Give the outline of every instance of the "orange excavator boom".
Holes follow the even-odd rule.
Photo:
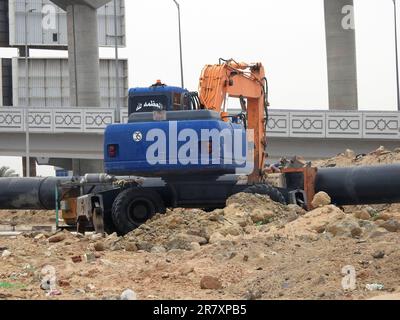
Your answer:
[[[247,99],[247,107],[246,107],[248,130],[253,130],[254,134],[254,171],[249,177],[249,181],[253,183],[261,182],[266,158],[266,118],[268,103],[268,89],[266,84],[265,71],[261,63],[250,64],[242,63],[238,63],[233,60],[224,60],[224,62],[216,65],[206,65],[202,71],[200,79],[199,90],[199,96],[201,104],[203,108],[215,111],[220,112],[223,119],[227,119],[226,99],[229,97]]]

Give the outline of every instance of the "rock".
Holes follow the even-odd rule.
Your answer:
[[[295,212],[289,212],[286,219],[287,221],[287,223],[289,223],[297,220],[299,217]]]
[[[41,233],[39,234],[34,237],[34,241],[37,242],[43,240],[47,239],[45,238],[47,237],[43,234]]]
[[[106,237],[106,241],[115,241],[121,239],[119,238],[117,233],[114,233]]]
[[[359,237],[362,233],[362,231],[359,226],[353,219],[348,218],[341,221],[331,224],[327,227],[327,231],[336,237]]]
[[[347,149],[344,154],[345,157],[351,159],[352,159],[356,158],[356,154],[353,150],[349,149]]]
[[[392,217],[387,213],[381,213],[377,216],[377,220],[389,221]]]
[[[102,257],[101,253],[97,252],[94,253],[94,254],[97,260],[98,259]]]
[[[259,290],[248,290],[245,295],[244,298],[246,300],[257,300],[262,298],[262,292]]]
[[[386,150],[387,149],[383,146],[379,147],[378,149],[371,153],[372,154],[374,154],[378,156],[381,155],[390,153],[390,151]]]
[[[356,228],[351,229],[351,236],[354,238],[362,237],[361,236],[363,232],[364,231],[360,228],[358,227],[354,227]]]
[[[226,240],[224,236],[220,233],[218,232],[216,232],[212,234],[209,241],[210,244],[215,244]]]
[[[267,223],[269,219],[271,219],[274,215],[275,214],[271,211],[263,210],[256,208],[251,212],[250,216],[253,222],[253,223],[257,224],[258,223]]]
[[[317,226],[313,229],[319,234],[321,234],[325,232],[326,230],[326,224],[321,225]]]
[[[48,240],[49,243],[58,243],[64,241],[66,239],[66,235],[63,233],[59,233],[55,235],[50,237]]]
[[[71,260],[75,263],[79,263],[83,261],[82,256],[73,256],[75,257],[71,257]]]
[[[71,285],[69,281],[65,280],[60,280],[59,279],[58,284],[60,287],[65,287],[63,288],[67,287],[70,287]]]
[[[97,234],[93,234],[90,239],[92,241],[96,241],[100,240],[104,238],[104,235],[99,233],[95,233]]]
[[[218,290],[222,289],[222,284],[219,279],[211,276],[205,276],[201,279],[200,284],[201,289],[206,290]]]
[[[135,243],[131,242],[129,242],[125,244],[125,250],[128,252],[137,252],[138,250],[138,249]]]
[[[105,244],[102,242],[98,242],[94,244],[94,249],[98,252],[102,252],[106,250]]]
[[[382,228],[378,228],[376,231],[372,232],[369,236],[369,238],[374,239],[372,238],[377,238],[388,234],[388,231],[386,229]]]
[[[371,217],[374,217],[378,215],[379,213],[380,212],[376,209],[370,206],[366,206],[368,207],[365,207],[365,210],[369,213]]]
[[[151,253],[155,254],[166,253],[167,251],[165,247],[161,246],[155,246],[151,249]]]
[[[358,212],[360,213],[356,215],[357,218],[361,220],[370,220],[371,218],[370,212],[369,214],[367,211],[360,211],[362,212]]]
[[[85,287],[86,291],[91,292],[89,291],[94,291],[96,288],[97,287],[92,284],[89,284]]]
[[[189,275],[189,274],[194,272],[194,267],[190,266],[185,266],[180,270],[180,274],[183,276],[185,276]]]
[[[369,291],[381,291],[385,289],[383,288],[385,288],[383,284],[380,284],[376,283],[374,284],[368,284],[366,285],[366,289]]]
[[[7,258],[11,256],[13,254],[8,250],[4,250],[2,253],[1,257],[3,258]]]
[[[179,234],[177,237],[182,239],[190,243],[196,242],[200,244],[201,245],[206,245],[208,242],[209,241],[205,238],[204,237],[187,234]]]
[[[372,256],[375,259],[383,259],[385,256],[385,252],[383,251],[377,251],[373,253]]]
[[[289,211],[296,213],[298,216],[302,216],[306,214],[308,212],[299,206],[294,204],[291,204],[289,205],[288,206]]]
[[[374,231],[376,229],[376,225],[375,223],[368,220],[361,220],[359,221],[359,225],[362,229],[363,228],[369,232]]]
[[[90,263],[95,262],[96,260],[96,255],[93,253],[86,253],[84,256],[85,262]]]
[[[86,294],[86,291],[83,289],[78,288],[74,290],[73,294],[76,295],[82,295]]]
[[[189,240],[185,237],[174,237],[176,238],[172,238],[165,246],[168,251],[178,250],[182,250],[189,251],[192,249],[191,241],[187,241]]]
[[[141,242],[136,243],[137,249],[140,250],[148,252],[151,252],[152,247],[153,249],[153,244],[150,243],[145,241],[141,241]]]
[[[242,234],[243,233],[242,229],[236,226],[228,226],[228,227],[221,228],[219,232],[224,236],[232,235],[233,236],[238,236]]]
[[[314,198],[312,202],[312,206],[315,208],[327,206],[331,204],[331,198],[327,193],[323,192],[318,192],[314,197]]]
[[[201,247],[199,243],[194,242],[190,244],[192,252],[193,251],[200,251],[201,249]]]
[[[385,229],[390,232],[398,232],[400,229],[400,223],[396,220],[391,219],[393,220],[389,220],[382,224],[381,227]]]
[[[47,293],[47,296],[58,296],[62,295],[62,292],[60,290],[56,289],[51,289],[53,290],[49,290],[51,291]]]
[[[120,297],[120,300],[127,301],[136,301],[137,299],[137,295],[135,291],[128,289],[123,292]]]

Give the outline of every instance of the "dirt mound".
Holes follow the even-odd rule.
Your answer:
[[[400,205],[352,206],[341,208],[329,204],[329,195],[321,194],[315,203],[319,208],[307,213],[298,206],[275,203],[266,195],[236,194],[228,200],[226,208],[209,212],[191,209],[180,209],[170,210],[164,215],[159,215],[125,237],[94,235],[75,235],[67,232],[51,233],[27,233],[21,236],[0,238],[0,299],[120,299],[123,292],[133,292],[140,300],[151,299],[208,299],[232,300],[239,299],[366,299],[376,297],[380,292],[389,298],[398,299],[400,290],[400,270],[398,264],[400,257]],[[400,151],[389,151],[381,148],[369,154],[358,156],[350,150],[334,158],[315,162],[320,167],[367,165],[400,162]],[[54,212],[6,211],[0,213],[0,224],[11,225],[45,225],[54,221]],[[56,270],[56,289],[52,291],[43,289],[43,274],[47,266]],[[344,268],[351,266],[355,271],[356,283],[353,291],[343,288]]]
[[[251,233],[253,229],[278,221],[292,221],[298,218],[300,215],[305,213],[300,207],[294,206],[286,206],[272,201],[268,196],[261,195],[237,194],[230,198],[225,209],[217,210],[209,213],[199,210],[177,209],[168,212],[164,215],[158,215],[148,222],[136,230],[129,234],[124,239],[124,243],[134,243],[139,250],[154,251],[169,251],[175,249],[191,250],[198,245],[203,245],[231,239],[234,237],[242,236]]]
[[[332,158],[321,160],[315,161],[311,164],[316,167],[340,167],[361,166],[365,166],[385,164],[400,163],[400,148],[398,148],[393,151],[385,149],[383,146],[368,154],[364,154],[358,155],[352,150],[348,150]]]

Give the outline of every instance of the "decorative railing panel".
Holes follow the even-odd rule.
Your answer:
[[[352,112],[310,111],[280,110],[270,110],[267,126],[269,137],[288,138],[316,138],[339,139],[369,139],[392,140],[400,139],[400,113],[392,112]],[[29,120],[30,130],[34,133],[77,133],[102,134],[107,126],[115,122],[115,110],[100,108],[29,108]],[[24,108],[9,107],[0,109],[0,132],[25,132],[26,113]],[[121,115],[121,123],[128,123],[128,109],[122,108]]]

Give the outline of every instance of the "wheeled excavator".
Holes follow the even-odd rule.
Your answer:
[[[104,138],[104,153],[105,173],[72,178],[20,179],[0,179],[0,209],[54,209],[67,224],[77,228],[80,233],[92,228],[97,232],[126,234],[138,227],[157,214],[164,214],[167,208],[200,208],[207,211],[224,207],[229,197],[240,192],[269,195],[272,200],[286,204],[295,204],[312,210],[311,202],[316,192],[326,191],[336,205],[371,204],[400,202],[400,165],[335,169],[337,168],[319,169],[309,166],[284,169],[279,176],[274,188],[265,179],[265,164],[267,155],[268,85],[263,65],[259,63],[250,64],[221,59],[218,64],[205,66],[201,73],[198,93],[181,88],[168,86],[159,81],[147,88],[134,88],[129,91],[129,123],[111,125],[106,128]],[[236,113],[228,112],[227,98],[238,98],[241,110]]]

